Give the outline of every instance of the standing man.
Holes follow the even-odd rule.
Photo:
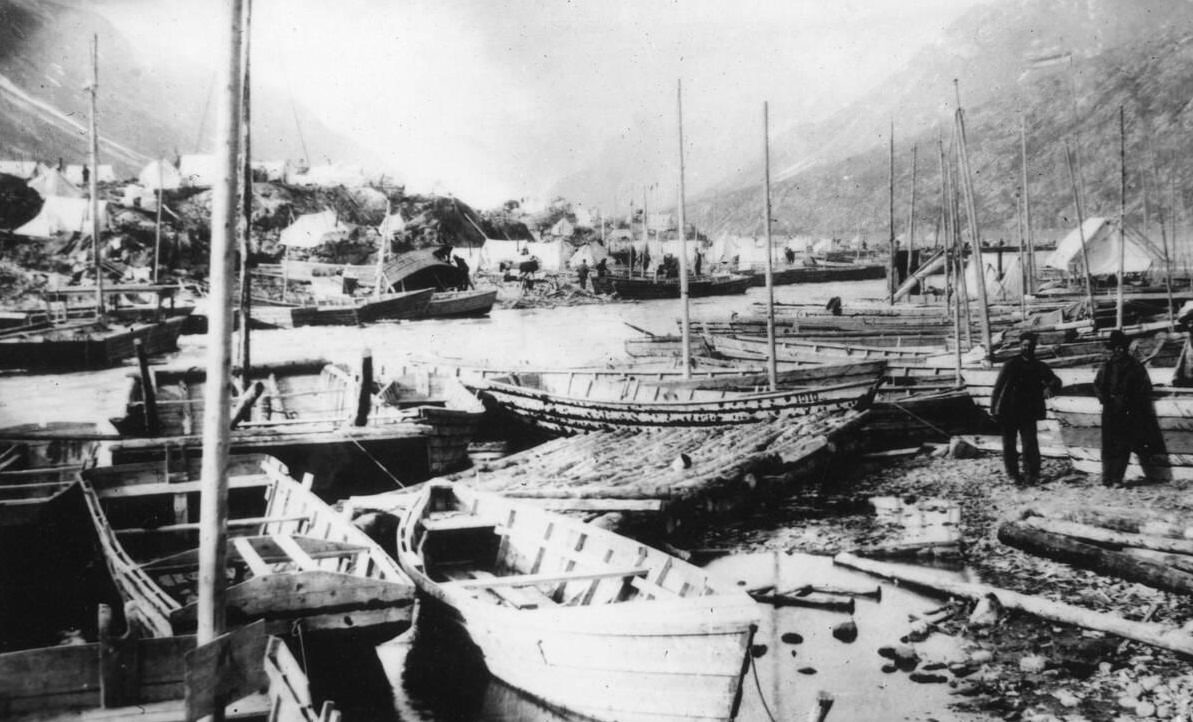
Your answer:
[[[586,289],[586,285],[589,272],[589,268],[586,259],[582,259],[580,266],[577,269],[578,282],[581,289]]]
[[[1111,332],[1107,345],[1111,354],[1098,371],[1094,383],[1094,390],[1102,406],[1102,480],[1104,485],[1115,486],[1122,482],[1132,452],[1136,453],[1148,481],[1157,476],[1153,456],[1165,453],[1163,440],[1152,401],[1152,385],[1146,368],[1129,353],[1129,340],[1122,331],[1117,329]]]
[[[993,389],[991,400],[991,414],[998,422],[1002,431],[1003,456],[1006,473],[1015,484],[1034,484],[1038,482],[1041,464],[1037,434],[1037,422],[1045,417],[1045,398],[1060,389],[1061,382],[1052,369],[1035,357],[1037,339],[1034,333],[1026,332],[1020,338],[1020,354],[1007,361],[1000,372]],[[1025,467],[1021,476],[1016,441],[1017,435],[1021,441]]]

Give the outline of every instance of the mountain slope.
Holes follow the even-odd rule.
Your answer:
[[[85,89],[91,81],[91,37],[97,34],[99,47],[98,122],[101,141],[101,163],[112,163],[121,177],[133,176],[151,158],[212,151],[215,74],[189,67],[147,67],[118,29],[84,4],[43,0],[0,0],[0,159],[29,159],[85,163],[88,151],[89,98]],[[254,84],[252,91],[253,156],[258,159],[302,158],[309,149],[311,163],[334,161],[367,165],[372,155],[366,148],[331,131],[280,92]]]
[[[980,224],[1013,229],[1021,165],[1019,132],[1021,108],[1026,118],[1033,225],[1047,227],[1070,225],[1075,214],[1064,154],[1066,141],[1077,150],[1086,192],[1085,215],[1117,213],[1119,188],[1118,108],[1124,106],[1127,120],[1128,204],[1134,216],[1142,217],[1144,186],[1149,186],[1149,211],[1154,221],[1158,181],[1152,171],[1150,144],[1164,186],[1171,171],[1180,190],[1191,176],[1174,161],[1190,153],[1188,103],[1193,94],[1193,4],[1180,0],[1018,0],[974,8],[951,27],[943,42],[923,49],[912,62],[862,101],[842,110],[826,122],[777,134],[772,141],[772,192],[777,231],[853,235],[859,231],[885,238],[889,224],[889,140],[893,120],[896,144],[896,233],[906,229],[910,193],[912,144],[918,146],[916,219],[919,232],[934,228],[939,214],[939,136],[950,147],[954,133],[953,113],[958,92],[964,107]],[[689,203],[689,216],[710,233],[761,233],[760,168],[757,164]],[[1052,58],[1053,62],[1035,70],[1033,60]]]

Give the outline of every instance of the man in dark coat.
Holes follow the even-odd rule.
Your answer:
[[[1146,476],[1150,480],[1159,475],[1154,456],[1165,454],[1163,439],[1155,413],[1152,397],[1152,385],[1146,367],[1129,353],[1129,340],[1122,330],[1112,331],[1107,344],[1112,356],[1098,369],[1094,382],[1094,390],[1102,406],[1102,484],[1113,486],[1122,482],[1132,452],[1136,453]]]
[[[1002,432],[1004,466],[1007,474],[1014,483],[1034,484],[1038,481],[1041,464],[1037,434],[1037,422],[1045,417],[1045,394],[1050,395],[1060,389],[1061,381],[1047,365],[1035,358],[1036,336],[1026,332],[1020,339],[1020,354],[1005,362],[994,386],[991,399],[991,415],[999,422]],[[1021,440],[1025,467],[1022,476],[1019,467],[1019,456],[1016,446],[1016,436]]]

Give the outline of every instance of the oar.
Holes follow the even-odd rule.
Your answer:
[[[629,323],[623,321],[623,323],[633,329],[652,338],[656,337],[656,334]]]

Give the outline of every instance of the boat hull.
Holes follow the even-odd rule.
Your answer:
[[[629,427],[687,427],[732,425],[771,420],[780,415],[801,415],[821,410],[851,408],[873,383],[869,380],[830,386],[814,386],[777,392],[743,393],[715,390],[675,389],[627,380],[625,392],[619,396],[597,398],[583,394],[579,385],[573,394],[546,391],[533,385],[533,379],[512,377],[464,383],[499,413],[511,416],[531,427],[552,434],[570,434]],[[518,380],[525,380],[528,385],[519,385]]]
[[[497,295],[497,289],[490,289],[484,290],[477,289],[464,291],[434,292],[422,317],[429,318],[456,318],[479,317],[488,315],[496,301]]]
[[[109,368],[137,355],[136,342],[140,341],[146,354],[153,355],[176,351],[185,317],[180,316],[153,323],[139,323],[99,330],[81,328],[77,334],[53,329],[20,336],[8,337],[0,340],[0,369],[22,369],[33,372],[42,371],[86,370]]]
[[[433,485],[404,513],[399,526],[398,558],[427,604],[441,618],[459,624],[481,654],[485,665],[493,675],[550,706],[592,719],[627,721],[732,720],[736,713],[758,618],[757,606],[743,591],[679,560],[611,532],[510,499],[463,490],[460,503],[473,512],[467,519],[488,523],[486,534],[503,527],[495,565],[530,572],[554,590],[550,598],[539,590],[536,605],[516,605],[490,597],[492,587],[436,582],[429,575],[442,572],[431,560],[450,552],[432,533],[471,533],[474,528],[462,525],[434,532],[427,529],[428,496],[444,485]],[[473,544],[485,538],[473,535],[456,551],[477,549]],[[622,567],[633,567],[634,583],[621,574]],[[642,591],[631,599],[624,596],[631,585]]]
[[[656,279],[650,278],[633,278],[614,276],[604,276],[592,278],[594,292],[601,294],[614,294],[624,299],[639,300],[662,299],[679,299],[681,292],[680,279],[670,278]],[[695,278],[688,280],[688,296],[693,297],[744,294],[752,284],[749,276],[729,276],[725,277]]]
[[[1146,475],[1136,455],[1132,455],[1127,471],[1128,476],[1148,476],[1162,480],[1176,479],[1185,480],[1193,479],[1193,391],[1174,391],[1154,393],[1153,402],[1166,453],[1156,455],[1151,461],[1152,467]],[[1101,403],[1091,393],[1056,396],[1046,401],[1049,413],[1056,418],[1062,439],[1075,469],[1092,474],[1100,474],[1102,470],[1101,429]]]

